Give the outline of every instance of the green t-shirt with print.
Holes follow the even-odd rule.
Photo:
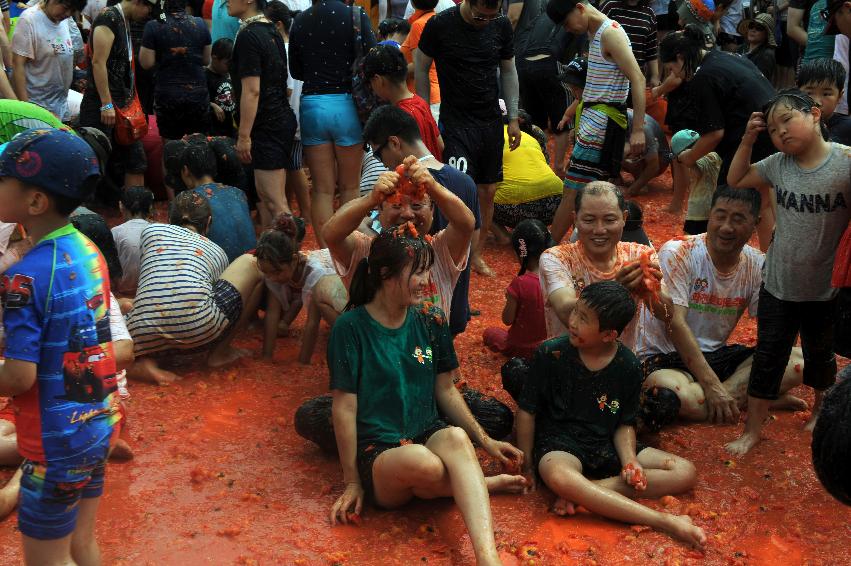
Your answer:
[[[357,394],[357,430],[359,447],[377,443],[394,444],[406,439],[411,439],[426,431],[439,419],[434,394],[436,375],[456,369],[458,364],[446,318],[440,309],[434,308],[424,314],[421,308],[409,308],[404,324],[399,329],[390,329],[381,325],[369,315],[365,307],[361,306],[341,315],[332,328],[327,351],[327,359],[330,372],[330,388]]]

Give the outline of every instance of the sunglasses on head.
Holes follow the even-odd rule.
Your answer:
[[[749,22],[747,28],[748,30],[767,31],[767,29],[761,24],[757,22]]]

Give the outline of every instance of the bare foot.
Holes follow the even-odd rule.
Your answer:
[[[787,394],[781,396],[770,405],[770,409],[776,410],[805,411],[809,409],[807,402],[799,398],[787,393]]]
[[[161,385],[168,385],[181,379],[181,376],[167,370],[162,369],[154,359],[149,357],[142,357],[137,359],[133,365],[127,371],[127,375],[128,379],[144,381]]]
[[[706,536],[703,530],[693,524],[691,518],[687,515],[667,515],[665,522],[661,528],[672,536],[694,546],[703,546],[706,541]]]
[[[6,485],[0,491],[0,519],[4,518],[12,512],[18,504],[20,488],[20,481],[22,473],[20,467]]]
[[[744,432],[739,438],[725,445],[725,449],[733,455],[742,456],[748,453],[755,445],[759,443],[761,439],[759,434]]]
[[[134,459],[134,454],[128,443],[122,439],[118,439],[115,444],[111,449],[109,453],[109,459],[116,461],[128,461]]]
[[[245,349],[237,348],[230,346],[223,346],[215,349],[210,353],[207,359],[207,366],[211,368],[216,368],[228,365],[236,361],[240,358],[250,355],[250,351]]]
[[[667,207],[662,211],[676,216],[680,216],[683,212],[682,205],[674,205],[673,203]]]
[[[485,477],[488,490],[491,493],[522,493],[526,485],[526,478],[521,475],[498,474],[500,475]]]
[[[554,503],[551,509],[553,513],[559,516],[571,516],[576,514],[575,506],[572,502],[568,501],[564,498],[558,497]]]
[[[487,277],[494,277],[495,273],[480,256],[477,258],[472,258],[471,263],[472,270],[481,275]]]

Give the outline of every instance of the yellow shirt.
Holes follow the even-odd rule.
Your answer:
[[[538,200],[563,193],[563,182],[550,168],[537,141],[530,135],[522,133],[520,145],[515,151],[510,151],[507,132],[507,126],[504,130],[505,142],[503,152],[503,181],[497,184],[497,188],[494,203],[503,205],[524,203]]]

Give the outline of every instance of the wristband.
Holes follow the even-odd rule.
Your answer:
[[[114,107],[112,103],[111,102],[102,106],[100,109],[101,112],[109,110],[112,110]]]

